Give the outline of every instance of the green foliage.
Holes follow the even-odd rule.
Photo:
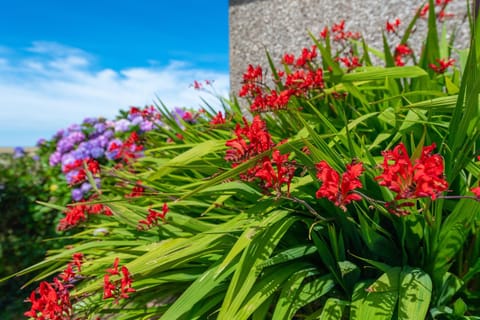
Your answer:
[[[56,228],[60,215],[57,211],[38,204],[35,201],[54,202],[60,205],[65,205],[70,192],[57,174],[53,174],[47,163],[48,159],[47,153],[38,155],[27,153],[20,149],[16,149],[14,153],[0,153],[0,211],[2,215],[0,226],[0,278],[4,278],[18,271],[44,259],[47,250],[60,248],[68,242],[59,238]],[[24,311],[25,291],[19,290],[30,277],[24,276],[20,278],[14,278],[0,284],[0,290],[11,293],[0,296],[0,319],[17,319]],[[26,289],[34,290],[33,285]],[[54,242],[50,240],[56,238]]]

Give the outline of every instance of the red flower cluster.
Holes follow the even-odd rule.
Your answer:
[[[71,180],[71,185],[79,184],[87,180],[87,170],[93,174],[98,176],[100,173],[100,168],[99,164],[96,160],[88,158],[89,159],[83,160],[80,159],[76,160],[72,163],[62,166],[62,173],[66,174],[74,170],[74,175]]]
[[[403,44],[398,44],[395,50],[395,62],[396,66],[404,66],[405,64],[403,57],[413,54],[413,52],[407,45]]]
[[[60,231],[66,230],[70,228],[75,226],[81,222],[86,221],[88,214],[103,214],[107,216],[112,216],[112,211],[108,206],[101,204],[94,204],[90,205],[86,204],[84,200],[76,204],[72,204],[68,206],[65,212],[65,217],[60,220],[57,229]]]
[[[76,275],[81,272],[81,266],[83,262],[83,254],[81,253],[76,253],[74,254],[73,255],[73,261],[67,264],[67,268],[59,275],[59,278],[65,283],[70,283],[74,280],[75,280]]]
[[[358,40],[361,36],[362,35],[358,32],[345,31],[345,20],[341,20],[339,23],[335,24],[332,25],[331,30],[333,37],[333,41],[339,42],[344,41],[351,39],[354,40]],[[329,28],[326,26],[320,33],[320,37],[324,39],[329,35]]]
[[[300,96],[305,95],[312,90],[324,88],[323,69],[313,67],[313,62],[317,56],[316,46],[312,46],[311,49],[303,48],[300,56],[297,58],[292,54],[285,54],[282,60],[284,64],[292,66],[295,70],[287,75],[283,72],[278,72],[279,79],[274,79],[281,81],[284,79],[283,89],[281,91],[273,90],[265,90],[265,86],[263,80],[262,70],[259,66],[255,68],[249,64],[246,72],[243,76],[243,85],[238,96],[250,98],[251,102],[250,109],[253,112],[261,112],[274,111],[286,109],[289,101],[292,96]]]
[[[142,186],[141,185],[142,182],[141,181],[137,181],[136,185],[132,188],[132,191],[128,194],[125,195],[126,198],[133,198],[142,196],[145,190],[146,189]]]
[[[169,209],[167,205],[167,203],[164,203],[162,208],[162,212],[159,212],[153,209],[149,208],[148,210],[148,214],[145,220],[140,220],[139,223],[138,228],[139,230],[143,230],[146,228],[150,228],[158,223],[158,219],[166,220],[165,219],[167,213],[168,213]]]
[[[336,60],[342,62],[345,67],[350,71],[358,67],[362,66],[362,64],[361,64],[358,56],[353,56],[351,57],[345,56],[343,57],[337,57]]]
[[[380,181],[380,185],[384,186],[397,193],[395,200],[406,199],[411,199],[423,197],[430,197],[433,201],[438,197],[440,193],[446,191],[448,187],[448,183],[444,179],[443,174],[444,170],[443,158],[438,154],[431,154],[435,148],[435,144],[430,145],[423,148],[420,158],[416,159],[414,165],[412,162],[403,143],[399,143],[392,151],[385,151],[382,153],[384,157],[383,166],[383,173],[375,179]]]
[[[284,183],[288,184],[287,185],[287,193],[289,193],[291,181],[294,175],[295,169],[295,163],[288,160],[289,154],[281,155],[279,150],[274,150],[272,154],[272,159],[266,157],[262,160],[261,164],[254,168],[254,176],[260,178],[264,183],[264,188],[268,189],[272,188],[276,193],[277,195],[281,195],[281,188]],[[273,169],[275,164],[276,169],[277,170]]]
[[[332,168],[326,161],[322,161],[316,165],[317,173],[317,177],[322,183],[321,187],[317,190],[316,195],[317,198],[326,198],[346,212],[346,205],[353,201],[357,201],[361,200],[361,196],[353,191],[356,189],[362,187],[362,183],[360,182],[359,177],[362,173],[364,169],[362,163],[351,163],[346,166],[346,170],[342,175],[341,180],[339,173]]]
[[[454,16],[454,14],[445,12],[446,6],[453,0],[435,0],[435,6],[441,8],[438,10],[436,10],[436,18],[441,22],[445,20],[446,18],[450,18]],[[425,4],[420,11],[420,17],[425,18],[426,18],[428,12],[430,7],[429,4]]]
[[[157,120],[161,119],[161,115],[160,113],[156,111],[155,107],[152,105],[148,106],[147,106],[142,109],[132,106],[129,111],[130,115],[140,115],[142,116],[144,120],[151,120],[149,121]]]
[[[55,277],[53,283],[49,283],[45,281],[41,282],[38,288],[32,292],[28,300],[32,305],[30,310],[24,313],[25,316],[40,320],[62,320],[71,319],[72,313],[72,306],[70,300],[69,290]]]
[[[72,313],[72,305],[70,299],[69,289],[72,287],[71,282],[81,270],[81,266],[83,259],[83,253],[75,253],[73,256],[73,262],[69,263],[64,271],[60,274],[59,278],[55,277],[51,283],[45,281],[41,282],[38,288],[32,291],[29,298],[26,300],[32,304],[30,310],[24,313],[25,316],[33,318],[37,320],[66,320],[71,319]],[[72,268],[76,266],[76,271]]]
[[[395,22],[390,23],[389,21],[386,22],[386,26],[385,28],[387,32],[396,33],[399,26],[400,26],[401,22],[402,21],[398,18],[397,18],[393,21]]]
[[[261,95],[263,90],[261,86],[263,85],[263,72],[261,66],[252,67],[254,66],[248,64],[247,71],[243,75],[243,85],[239,93],[239,97],[249,96],[256,97],[257,95]]]
[[[265,122],[261,120],[260,116],[256,115],[250,125],[244,117],[244,127],[241,127],[238,123],[235,129],[236,138],[227,141],[226,146],[231,148],[226,153],[225,160],[232,162],[234,167],[238,164],[243,162],[261,153],[271,149],[274,145],[270,135],[267,130]]]
[[[132,287],[133,279],[129,271],[126,266],[121,267],[121,277],[120,281],[111,282],[110,276],[119,276],[120,272],[118,271],[119,259],[118,257],[114,259],[113,267],[106,270],[107,273],[104,276],[104,288],[103,299],[115,298],[115,303],[118,303],[118,299],[125,299],[130,298],[128,294],[137,291]]]
[[[221,111],[219,111],[212,119],[210,122],[211,125],[221,125],[226,123],[226,120]]]
[[[114,154],[114,159],[118,160],[122,160],[127,164],[133,159],[140,157],[140,153],[143,149],[143,147],[140,143],[139,145],[140,139],[138,135],[134,130],[130,135],[124,142],[123,144],[118,144],[114,142],[110,144],[107,151]]]
[[[434,63],[429,64],[429,67],[437,73],[439,74],[443,74],[448,68],[454,65],[455,61],[454,59],[447,59],[449,60],[441,59],[436,59],[437,64],[432,64]]]
[[[263,120],[257,115],[250,126],[244,118],[245,127],[241,127],[238,123],[235,130],[236,138],[227,141],[225,145],[231,148],[226,151],[225,161],[233,162],[232,167],[236,167],[237,165],[250,159],[257,155],[274,148],[274,144]],[[289,190],[295,169],[295,163],[288,160],[289,154],[281,155],[278,150],[274,150],[271,159],[267,156],[262,159],[245,173],[240,175],[240,178],[245,181],[252,181],[258,178],[262,180],[263,184],[263,188],[268,189],[273,188],[279,196],[281,193],[281,188],[282,184],[287,183]]]

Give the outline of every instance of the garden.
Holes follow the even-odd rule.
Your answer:
[[[476,144],[480,143],[480,43],[474,11],[468,17],[472,35],[469,50],[456,50],[454,36],[444,25],[450,0],[432,0],[420,7],[411,21],[388,20],[383,31],[383,48],[371,48],[356,30],[347,30],[344,20],[325,27],[319,34],[310,34],[312,45],[286,54],[276,62],[267,54],[269,66],[246,64],[240,92],[228,99],[218,96],[219,106],[170,109],[162,103],[120,111],[116,119],[89,118],[60,130],[50,140],[40,140],[34,153],[19,149],[0,157],[1,240],[2,278],[1,319],[16,319],[15,311],[30,319],[276,319],[355,319],[480,319],[480,152]],[[415,52],[409,38],[420,22],[428,26],[421,52]],[[196,80],[191,87],[215,94],[214,80]]]

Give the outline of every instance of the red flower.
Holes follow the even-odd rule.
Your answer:
[[[317,177],[322,183],[321,187],[317,190],[316,195],[317,198],[326,198],[346,212],[346,205],[353,201],[361,200],[361,196],[353,191],[358,188],[362,188],[362,183],[360,182],[359,177],[363,171],[363,165],[361,162],[348,164],[345,171],[340,179],[339,173],[329,166],[326,161],[322,161],[316,165],[317,171]]]
[[[392,23],[391,24],[388,20],[386,23],[386,31],[389,32],[395,33],[401,22],[399,18],[396,18],[394,22]]]
[[[120,290],[120,298],[125,298],[123,299],[129,298],[128,293],[135,292],[136,290],[132,287],[133,279],[127,267],[123,266],[122,265],[121,270],[122,276]]]
[[[438,154],[431,154],[435,148],[435,144],[430,145],[423,148],[421,156],[413,164],[409,157],[406,148],[402,142],[391,151],[385,151],[382,153],[384,157],[383,168],[383,173],[375,179],[380,181],[380,185],[384,186],[397,193],[395,200],[425,197],[429,197],[434,201],[440,193],[447,190],[448,185],[443,176],[444,166],[442,157]]]
[[[87,213],[86,209],[87,209],[86,205],[83,205],[79,204],[81,205],[75,205],[69,206],[65,212],[65,217],[60,220],[57,229],[60,231],[65,230],[80,223],[81,222],[86,221]]]
[[[215,117],[214,116],[210,122],[211,125],[218,125],[225,124],[226,122],[226,120],[223,115],[221,111],[219,111]]]
[[[114,261],[114,268],[105,270],[107,272],[104,276],[104,286],[103,299],[114,298],[117,304],[119,299],[124,299],[129,298],[128,293],[137,291],[132,287],[133,279],[127,267],[123,266],[121,268],[121,274],[118,271],[119,258],[117,257]],[[120,281],[112,281],[109,277],[115,275],[122,275]]]
[[[358,57],[356,56],[352,56],[351,58],[347,57],[339,57],[335,60],[342,62],[347,69],[348,67],[348,71],[350,71],[358,67],[362,66],[362,64],[360,62]]]
[[[295,61],[295,58],[293,54],[285,54],[282,60],[282,62],[288,65],[293,65]]]
[[[114,284],[110,281],[110,278],[108,274],[105,274],[104,277],[104,288],[103,299],[106,299],[114,297],[114,293],[116,288]]]
[[[68,229],[77,225],[82,222],[86,221],[89,214],[103,214],[107,216],[112,216],[112,211],[108,206],[101,204],[86,205],[83,200],[77,204],[72,204],[68,206],[65,212],[65,217],[60,220],[57,229],[60,231]],[[95,198],[90,196],[89,200],[93,200]]]
[[[274,150],[272,154],[272,159],[265,157],[259,167],[255,167],[254,171],[254,176],[259,178],[263,180],[265,189],[273,188],[276,191],[277,195],[281,195],[281,188],[284,183],[288,184],[287,185],[287,193],[289,193],[291,181],[294,175],[295,169],[294,163],[288,161],[289,154],[281,155],[279,150]],[[274,164],[276,168],[276,171],[273,166]]]
[[[257,115],[254,118],[250,126],[244,117],[244,127],[241,127],[238,123],[235,129],[236,138],[227,141],[226,146],[231,148],[226,153],[225,160],[232,162],[236,164],[243,162],[273,147],[273,143],[270,135],[267,130],[265,122]]]
[[[130,193],[125,195],[126,198],[133,198],[142,196],[145,190],[146,189],[142,186],[141,185],[142,182],[141,181],[137,181],[137,184],[133,187],[131,192]]]
[[[148,210],[149,214],[147,216],[145,220],[140,220],[139,222],[138,229],[142,229],[145,227],[142,224],[146,226],[146,228],[150,228],[158,223],[158,219],[160,219],[165,220],[166,214],[167,214],[169,210],[168,206],[165,202],[163,205],[162,212],[159,212],[150,208]]]
[[[323,30],[320,33],[320,37],[324,39],[326,39],[328,35],[329,30],[327,26],[325,26]]]
[[[118,268],[119,262],[119,258],[117,257],[114,259],[113,268],[109,268],[105,271],[109,274],[112,275],[118,275],[119,273]]]
[[[398,46],[397,44],[396,51],[395,49],[397,55],[403,55],[401,56],[412,54],[413,52],[407,45],[403,44],[399,44]]]
[[[53,283],[49,283],[45,281],[41,282],[38,288],[33,291],[27,301],[32,304],[30,310],[24,313],[25,316],[40,320],[64,320],[71,319],[72,311],[72,306],[70,300],[69,290],[55,277]]]
[[[193,88],[197,90],[202,89],[202,84],[196,80],[194,80],[194,82],[192,86],[193,86]]]
[[[434,63],[429,64],[429,67],[435,71],[436,73],[441,74],[445,72],[447,68],[454,65],[455,61],[454,59],[448,59],[446,62],[445,59],[436,59],[437,63],[438,64],[432,64]]]
[[[262,88],[260,86],[263,82],[263,72],[261,66],[254,67],[250,64],[243,76],[243,85],[239,93],[240,97],[246,96],[250,96],[254,97],[262,92]]]
[[[316,47],[314,44],[311,48],[311,50],[308,50],[308,48],[303,48],[302,51],[301,55],[298,59],[297,57],[296,64],[295,62],[296,67],[303,67],[307,64],[311,62],[317,57]]]

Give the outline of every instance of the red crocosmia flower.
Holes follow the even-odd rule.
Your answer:
[[[69,263],[66,268],[59,276],[60,279],[65,283],[67,283],[71,281],[75,278],[76,273],[73,269],[73,264]]]
[[[142,196],[145,190],[146,189],[142,186],[141,185],[142,182],[141,181],[137,181],[137,184],[133,187],[131,192],[130,193],[125,195],[126,198],[133,198]]]
[[[281,155],[279,150],[274,150],[272,154],[272,159],[265,157],[262,162],[260,166],[255,167],[254,171],[254,176],[260,178],[264,183],[264,187],[267,189],[271,188],[276,191],[277,195],[281,195],[281,188],[284,183],[288,184],[287,185],[287,193],[289,193],[291,181],[294,175],[295,169],[294,162],[289,162],[288,160],[289,154]],[[275,164],[276,170],[274,168]]]
[[[471,190],[475,195],[478,198],[480,198],[480,186],[478,186],[471,189]]]
[[[227,141],[226,146],[231,148],[226,153],[225,160],[232,162],[236,164],[243,162],[259,154],[272,148],[274,144],[273,143],[270,135],[266,128],[266,124],[257,114],[250,125],[244,117],[244,125],[242,128],[238,123],[235,129],[236,138]]]
[[[226,120],[221,111],[219,111],[215,117],[214,116],[210,122],[211,125],[221,125],[226,123]]]
[[[362,66],[362,65],[359,60],[359,57],[355,56],[350,57],[352,58],[346,57],[339,57],[335,60],[342,62],[346,68],[350,71],[358,67]]]
[[[123,266],[122,265],[121,270],[122,276],[120,290],[120,298],[125,298],[123,299],[129,298],[128,292],[129,293],[137,291],[132,287],[133,279],[127,267]]]
[[[339,32],[344,31],[345,24],[345,20],[342,19],[338,24],[333,24],[332,28],[332,32]]]
[[[106,299],[114,297],[115,289],[116,291],[116,286],[110,281],[110,277],[109,274],[105,274],[104,277],[104,288],[103,299]]]
[[[81,266],[83,262],[84,255],[81,253],[76,253],[72,255],[73,260],[73,264],[77,267],[78,272],[81,272]]]
[[[77,225],[82,222],[86,221],[89,214],[102,214],[107,216],[111,216],[112,212],[110,208],[103,204],[98,204],[86,205],[84,200],[77,203],[68,205],[65,213],[65,217],[60,220],[57,229],[60,231],[66,230]],[[94,199],[96,197],[90,197],[89,201]]]
[[[429,10],[429,4],[425,4],[420,11],[420,17],[425,17]]]
[[[202,89],[202,84],[196,80],[194,80],[194,82],[192,86],[193,86],[193,88],[197,90]]]
[[[87,207],[84,205],[72,205],[74,206],[69,206],[65,212],[65,217],[60,220],[57,229],[60,231],[65,230],[80,223],[81,222],[86,221],[87,215]]]
[[[320,37],[324,39],[326,39],[328,35],[329,30],[327,26],[325,26],[323,30],[320,33]]]
[[[346,212],[346,205],[353,201],[361,200],[361,196],[353,191],[356,189],[362,187],[362,183],[360,182],[359,177],[363,171],[363,165],[361,162],[348,164],[345,171],[340,179],[339,173],[329,166],[326,161],[322,161],[316,165],[317,171],[317,177],[322,183],[321,187],[317,190],[316,195],[317,198],[326,198]]]
[[[243,85],[239,92],[239,96],[242,97],[247,96],[254,97],[262,93],[263,90],[261,86],[263,82],[263,71],[261,66],[255,66],[249,65],[246,72],[243,75]]]
[[[395,33],[401,22],[399,18],[396,18],[394,22],[392,23],[391,24],[388,20],[386,23],[386,28],[385,28],[387,32],[390,32]]]
[[[430,145],[423,148],[420,158],[413,163],[410,159],[403,143],[399,143],[392,151],[383,151],[384,160],[382,165],[383,169],[383,173],[376,178],[380,185],[384,186],[397,193],[395,200],[406,199],[411,199],[423,197],[429,197],[434,201],[440,193],[447,190],[448,184],[444,179],[443,175],[444,169],[443,158],[438,154],[431,154],[435,148],[435,144]]]
[[[403,44],[399,44],[398,46],[397,44],[396,51],[395,49],[397,55],[409,55],[413,53],[413,52],[407,45]]]
[[[165,221],[166,214],[168,213],[169,209],[167,203],[164,203],[162,208],[162,212],[159,212],[153,209],[149,208],[148,210],[148,214],[145,220],[140,220],[139,222],[138,229],[144,229],[144,226],[141,225],[145,225],[146,228],[150,228],[154,225],[158,225],[158,220],[161,219]]]
[[[119,258],[117,257],[114,262],[114,269],[107,269],[107,272],[104,276],[104,288],[103,299],[115,298],[115,301],[117,304],[119,299],[124,299],[129,298],[128,292],[129,293],[137,291],[132,287],[133,279],[127,267],[125,266],[121,266],[121,273],[118,272],[118,268]],[[110,276],[116,276],[120,274],[121,278],[120,281],[112,281]]]
[[[109,268],[105,271],[109,274],[112,275],[119,275],[118,267],[119,263],[119,258],[117,257],[114,259],[113,268]]]
[[[301,56],[298,58],[297,59],[296,64],[295,62],[296,67],[304,67],[307,63],[312,62],[317,56],[316,47],[317,46],[313,45],[310,50],[307,48],[303,48],[302,51]]]
[[[437,64],[429,64],[429,67],[437,73],[440,74],[444,73],[448,68],[454,65],[455,61],[455,59],[447,59],[449,60],[441,59],[436,59]]]
[[[72,306],[70,300],[69,290],[55,277],[53,283],[49,283],[45,281],[41,282],[38,288],[32,292],[28,300],[32,305],[29,311],[25,312],[24,315],[38,320],[66,320],[71,319],[72,313]]]
[[[288,65],[293,65],[295,61],[295,58],[293,54],[285,54],[282,59],[283,63],[284,63]]]

